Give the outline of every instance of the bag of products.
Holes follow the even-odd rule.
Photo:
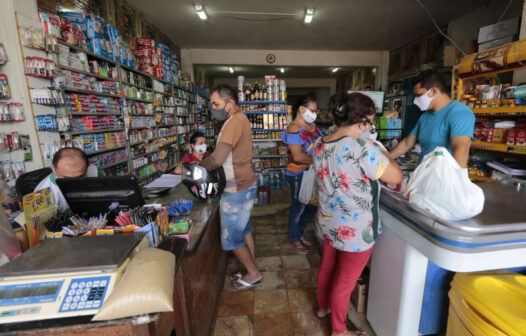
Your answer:
[[[408,201],[416,206],[433,214],[440,218],[448,220],[464,220],[475,216],[481,213],[483,209],[485,197],[482,189],[470,181],[467,169],[461,167],[447,150],[442,147],[437,147],[434,151],[426,155],[424,159],[414,172],[407,186],[407,190],[406,197]]]
[[[314,169],[314,165],[311,165],[309,169],[305,170],[303,173],[302,181],[298,197],[299,201],[304,204],[310,204],[312,200],[315,204],[317,198],[315,194],[313,200],[313,193],[317,194],[315,189],[316,179],[316,173]]]

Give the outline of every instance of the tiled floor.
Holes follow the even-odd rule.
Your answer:
[[[247,291],[235,291],[227,276],[242,268],[234,256],[230,255],[228,262],[224,289],[220,296],[213,336],[274,336],[279,335],[304,336],[331,335],[330,319],[318,320],[314,314],[317,308],[316,297],[316,283],[315,278],[321,258],[317,250],[313,246],[308,255],[298,255],[292,247],[287,236],[288,214],[287,210],[279,210],[274,213],[252,218],[252,223],[256,244],[256,262],[263,274],[263,281],[261,286]],[[357,314],[350,306],[349,318],[355,326],[361,330],[367,331],[369,336],[376,336],[370,328],[363,314]],[[311,223],[307,228],[305,235],[309,240],[314,240],[314,224]]]

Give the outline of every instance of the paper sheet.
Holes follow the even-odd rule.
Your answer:
[[[172,188],[178,185],[182,180],[182,176],[178,175],[168,174],[163,174],[163,175],[145,186],[145,188]]]

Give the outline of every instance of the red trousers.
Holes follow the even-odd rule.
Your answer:
[[[331,315],[332,329],[334,333],[339,334],[346,331],[346,319],[350,301],[350,297],[358,279],[367,263],[372,253],[372,248],[366,251],[360,252],[345,252],[337,250],[323,241],[323,254],[321,263],[317,278],[317,297],[319,308],[324,310],[331,309]]]

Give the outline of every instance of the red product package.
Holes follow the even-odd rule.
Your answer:
[[[46,34],[52,35],[57,37],[61,37],[60,30],[60,20],[59,16],[52,14],[41,12],[40,11],[39,15],[42,26],[45,33]]]
[[[515,140],[515,146],[526,146],[526,129],[519,129],[518,131],[517,129]]]
[[[154,48],[155,46],[155,42],[153,39],[147,38],[138,38],[137,41],[137,45],[140,47],[145,47]]]

